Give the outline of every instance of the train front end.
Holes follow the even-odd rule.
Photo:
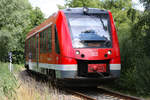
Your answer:
[[[112,15],[110,11],[95,9],[97,8],[71,8],[58,12],[58,17],[56,23],[58,31],[60,46],[61,54],[63,58],[61,64],[75,65],[77,67],[74,67],[72,71],[65,71],[65,73],[63,73],[61,78],[68,79],[94,79],[98,80],[105,79],[111,79],[118,78],[120,75],[121,66],[120,57],[119,43],[118,42],[117,35]],[[65,77],[63,77],[63,74],[65,74]]]

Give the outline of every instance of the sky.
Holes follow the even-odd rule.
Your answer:
[[[58,10],[57,4],[62,5],[66,4],[65,3],[65,1],[63,0],[29,0],[29,1],[34,8],[37,7],[39,7],[44,14],[45,18],[47,18],[52,14],[55,12],[59,11]],[[142,4],[139,3],[139,0],[132,0],[135,5],[134,4],[134,8],[138,9],[139,10],[143,11],[144,9],[142,5]]]

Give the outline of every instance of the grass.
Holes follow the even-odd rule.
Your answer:
[[[19,80],[20,85],[21,84],[19,88],[17,90],[16,100],[84,100],[80,98],[79,98],[67,93],[64,93],[55,87],[56,86],[51,85],[51,82],[46,81],[46,83],[43,79],[42,81],[40,80],[37,81],[35,75],[31,76],[33,75],[28,76],[28,75],[23,78],[24,77],[23,75],[22,78],[22,79]],[[23,79],[25,80],[22,80]]]
[[[48,85],[49,84],[41,83],[40,82],[42,89],[43,90],[39,90],[39,87],[38,89],[35,87],[33,86],[37,86],[37,81],[36,83],[33,79],[32,81],[32,85],[26,84],[23,83],[17,91],[16,100],[83,100],[77,97],[75,97],[71,95],[65,95],[64,93],[60,93],[56,88],[51,88],[47,87]]]
[[[28,86],[25,84],[21,84],[20,88],[19,86],[19,89],[16,90],[16,100],[47,100],[51,98],[52,96],[52,95],[48,93],[48,92],[45,88],[44,94],[43,94],[38,91],[37,90],[36,88]]]
[[[19,69],[19,65],[14,64],[13,66],[14,68],[13,72],[10,72],[8,68],[9,63],[8,65],[8,63],[4,63],[0,62],[0,98],[1,100],[6,99],[11,99],[15,93],[15,88],[17,88],[17,80],[15,76],[15,71],[16,73]]]
[[[25,79],[19,78],[19,73],[22,72],[23,68],[22,65],[13,64],[13,72],[10,72],[8,68],[9,64],[10,63],[4,63],[0,62],[0,100],[83,100],[83,99],[73,96],[73,95],[60,92],[57,88],[50,86],[50,83],[44,82],[38,82],[33,78],[29,76],[25,76]]]

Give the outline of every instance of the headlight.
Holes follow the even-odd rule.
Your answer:
[[[80,51],[77,50],[76,53],[78,56],[80,53]]]
[[[107,53],[107,54],[111,55],[112,53],[110,49]]]

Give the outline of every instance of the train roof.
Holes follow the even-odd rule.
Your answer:
[[[57,16],[57,13],[55,13],[52,15],[39,25],[32,29],[27,35],[26,39],[27,39],[39,32],[45,29],[51,25],[54,21],[56,16]]]
[[[86,12],[89,14],[100,14],[105,13],[103,14],[108,14],[108,11],[106,10],[104,10],[96,8],[90,8],[85,7],[81,8],[69,8],[62,10],[63,12],[67,14],[72,13],[81,13],[79,14],[84,13],[84,10],[88,10]]]

